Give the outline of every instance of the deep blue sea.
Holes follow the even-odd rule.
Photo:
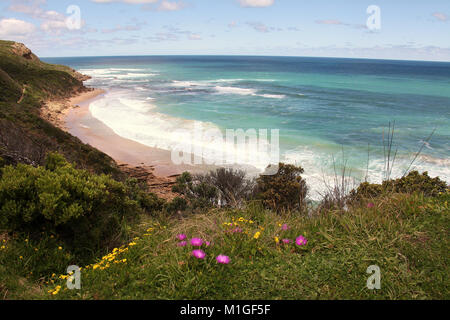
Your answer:
[[[91,114],[122,136],[152,146],[169,150],[177,143],[170,133],[180,128],[188,130],[199,124],[220,129],[279,129],[281,160],[298,164],[305,168],[305,176],[311,185],[333,176],[344,162],[354,179],[365,179],[368,170],[369,181],[381,181],[384,166],[383,133],[386,139],[389,122],[395,122],[393,150],[398,149],[392,176],[401,176],[427,137],[436,129],[430,141],[426,143],[413,168],[450,181],[450,63],[406,61],[293,57],[201,56],[141,56],[137,57],[107,57],[49,58],[43,60],[47,62],[68,65],[93,78],[85,84],[108,90],[105,96],[90,105]]]

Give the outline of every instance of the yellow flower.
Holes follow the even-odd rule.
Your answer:
[[[247,221],[251,224],[255,223],[251,220]]]
[[[23,256],[18,257],[21,259],[23,259]]]
[[[256,239],[258,239],[259,238],[261,233],[259,231],[255,233],[253,238]]]
[[[62,247],[60,246],[59,245],[58,250],[62,250]]]
[[[280,238],[276,237],[274,239],[277,244],[279,243],[279,239]]]
[[[131,242],[130,241],[129,246],[133,246],[137,244],[135,242]]]

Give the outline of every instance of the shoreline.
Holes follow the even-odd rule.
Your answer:
[[[150,191],[165,199],[172,199],[177,196],[171,189],[177,177],[186,170],[192,173],[202,173],[218,167],[205,165],[174,165],[171,160],[171,151],[147,146],[140,143],[120,136],[102,122],[91,115],[89,108],[91,103],[101,98],[108,92],[102,89],[90,89],[87,91],[81,92],[73,96],[58,100],[47,101],[41,110],[41,116],[61,129],[111,157],[117,164],[121,171],[145,184]]]

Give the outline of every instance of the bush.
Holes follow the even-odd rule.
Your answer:
[[[171,202],[166,203],[165,208],[168,213],[176,213],[180,211],[185,211],[187,208],[187,201],[183,198],[179,197],[175,197]]]
[[[165,204],[165,200],[160,198],[156,194],[149,192],[144,192],[144,186],[140,185],[137,179],[133,178],[129,178],[124,182],[128,190],[129,196],[131,199],[137,201],[140,206],[148,213],[152,213],[153,212],[162,210]]]
[[[251,196],[255,186],[254,180],[250,180],[246,179],[246,172],[242,170],[236,170],[232,168],[219,168],[214,171],[209,172],[208,174],[198,177],[198,179],[214,187],[218,190],[221,206],[240,207],[244,201],[249,199]]]
[[[257,186],[257,198],[261,199],[264,205],[269,208],[278,212],[285,210],[304,210],[306,207],[306,201],[305,201],[308,189],[305,182],[300,175],[304,172],[304,169],[299,166],[289,164],[279,163],[279,171],[274,175],[262,175],[256,180]]]
[[[186,199],[188,199],[190,204],[193,209],[204,209],[209,208],[217,204],[218,200],[218,192],[217,188],[204,181],[199,175],[194,179],[192,175],[188,172],[183,172],[176,180],[176,184],[173,186],[172,191],[184,195]]]
[[[77,170],[61,156],[57,154],[48,154],[45,167],[34,167],[20,163],[17,167],[7,166],[1,169],[2,175],[0,181],[0,228],[10,231],[24,232],[34,234],[43,230],[59,235],[64,242],[75,250],[88,248],[95,249],[109,244],[113,245],[123,234],[123,223],[132,219],[142,210],[139,204],[139,200],[130,198],[129,189],[122,183],[116,181],[105,175],[94,175],[85,170]]]
[[[365,182],[359,185],[357,189],[352,190],[350,194],[350,199],[357,201],[367,198],[375,198],[388,193],[406,193],[410,194],[415,193],[421,193],[427,196],[435,197],[441,192],[445,192],[447,188],[446,182],[441,180],[437,177],[433,178],[429,177],[428,172],[424,172],[420,175],[418,171],[412,171],[407,176],[393,180],[387,180],[380,184],[372,184]]]

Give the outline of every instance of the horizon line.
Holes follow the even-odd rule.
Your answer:
[[[52,58],[98,58],[131,57],[153,57],[176,56],[203,56],[207,57],[212,56],[220,56],[225,57],[225,56],[248,57],[275,57],[298,58],[314,58],[337,59],[369,60],[392,61],[400,61],[423,62],[450,63],[450,60],[432,60],[410,59],[379,58],[355,57],[347,57],[325,56],[310,56],[278,55],[268,55],[246,54],[140,54],[136,55],[108,55],[88,56],[90,55],[82,56],[43,56],[39,59]]]

